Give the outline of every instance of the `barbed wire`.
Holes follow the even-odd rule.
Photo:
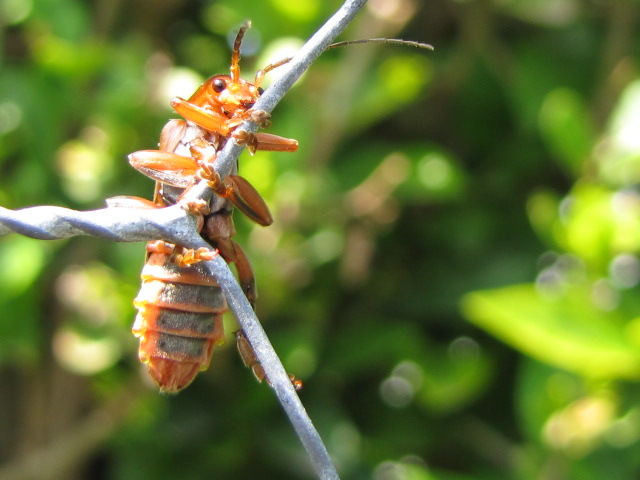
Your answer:
[[[0,236],[15,233],[41,240],[56,240],[81,235],[89,235],[122,242],[149,241],[156,239],[164,239],[173,243],[177,243],[176,239],[184,237],[184,232],[195,231],[196,220],[177,205],[160,209],[148,209],[116,207],[90,211],[80,211],[54,206],[39,206],[16,210],[10,210],[0,206]]]
[[[52,206],[40,206],[11,211],[0,206],[0,236],[16,233],[33,238],[45,240],[61,239],[79,235],[89,235],[123,242],[164,240],[191,248],[211,248],[197,232],[197,220],[177,205],[159,209],[130,208],[117,206],[85,212]],[[253,348],[268,377],[277,397],[309,455],[319,479],[339,479],[337,471],[319,434],[313,424],[293,387],[290,379],[235,277],[224,260],[218,256],[211,261],[201,262],[205,269],[214,276],[221,287],[232,311]],[[365,4],[367,0],[347,0],[336,12],[312,37],[283,69],[284,73],[269,87],[256,103],[254,108],[270,113],[302,74],[350,22]],[[215,168],[223,179],[230,172],[244,147],[231,140],[218,155]],[[192,198],[209,199],[212,193],[204,181],[190,188],[188,195]],[[238,129],[250,132],[258,131],[255,122],[246,121]]]

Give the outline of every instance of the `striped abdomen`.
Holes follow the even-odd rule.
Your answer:
[[[224,343],[222,315],[227,309],[226,301],[219,286],[197,263],[190,266],[180,266],[175,263],[172,256],[164,253],[150,253],[141,274],[142,286],[134,302],[138,312],[132,331],[140,339],[139,356],[162,391],[174,393],[189,385],[199,371],[206,370],[211,360],[214,346]]]

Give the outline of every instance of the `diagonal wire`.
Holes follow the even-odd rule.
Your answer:
[[[15,232],[29,237],[46,240],[65,238],[78,235],[90,235],[117,241],[147,241],[161,239],[190,248],[210,247],[197,232],[196,220],[177,206],[159,209],[142,209],[117,207],[81,212],[59,207],[47,206],[32,207],[15,211],[0,207],[0,236]],[[320,436],[296,393],[286,372],[238,283],[225,261],[219,256],[201,264],[216,278],[226,297],[230,308],[239,322],[264,369],[281,404],[308,453],[315,471],[320,479],[334,480],[339,478],[337,471]],[[270,113],[292,85],[348,24],[365,4],[367,0],[347,0],[287,64],[285,73],[269,87],[256,103],[254,108]],[[219,154],[216,163],[216,168],[222,179],[230,172],[243,147],[231,140]],[[189,190],[189,197],[207,199],[213,194],[203,181]],[[258,129],[254,122],[245,122],[240,128],[252,133]]]

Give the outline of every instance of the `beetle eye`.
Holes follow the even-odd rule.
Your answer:
[[[222,79],[215,79],[213,82],[213,90],[217,93],[221,93],[226,87],[226,82]]]
[[[261,87],[259,87],[258,90],[258,94],[261,95],[264,93],[264,89]]]

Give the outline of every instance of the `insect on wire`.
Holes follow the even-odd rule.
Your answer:
[[[288,151],[295,149],[288,139],[256,133],[259,124],[264,124],[275,106],[293,84],[323,51],[351,44],[368,43],[398,43],[419,48],[432,49],[429,45],[401,40],[371,39],[331,43],[365,4],[366,0],[349,0],[329,19],[295,56],[267,67],[257,73],[255,83],[259,84],[265,73],[280,66],[284,73],[262,94],[246,103],[253,112],[260,112],[261,116],[241,115],[211,120],[199,110],[197,92],[190,100],[175,99],[172,104],[180,114],[206,130],[218,132],[225,138],[203,137],[203,143],[189,147],[190,157],[182,156],[193,162],[193,176],[202,179],[185,190],[177,178],[167,177],[159,166],[166,160],[180,162],[179,154],[168,148],[152,151],[135,152],[132,156],[133,166],[160,183],[153,203],[163,208],[131,208],[127,198],[114,199],[108,209],[80,212],[58,207],[42,206],[13,211],[0,207],[0,236],[14,232],[34,238],[51,240],[79,235],[90,235],[117,241],[156,241],[147,251],[164,255],[159,264],[166,265],[166,259],[174,253],[158,242],[166,242],[194,252],[220,250],[220,244],[205,241],[200,234],[201,224],[193,214],[198,212],[207,216],[211,210],[210,198],[229,195],[233,204],[259,223],[268,224],[270,219],[253,189],[231,176],[232,185],[222,182],[234,169],[239,154],[244,147]],[[245,362],[249,359],[257,377],[266,379],[272,387],[307,451],[318,477],[324,479],[340,478],[320,437],[294,390],[294,384],[284,369],[253,311],[251,291],[247,278],[242,278],[243,286],[238,283],[226,262],[238,258],[228,253],[219,255],[204,255],[197,259],[202,274],[215,279],[242,329],[238,339]],[[239,72],[239,44],[243,33],[242,29],[236,41],[229,76],[212,77],[210,87],[215,91],[240,83]],[[170,122],[164,146],[174,145],[175,140],[186,127],[182,124]],[[169,390],[182,388],[184,382],[180,379],[177,383],[167,383]],[[207,165],[206,159],[215,156],[215,166]],[[162,386],[165,380],[162,372],[157,382]],[[256,372],[255,365],[259,365],[263,372]],[[192,379],[189,372],[186,383]],[[226,188],[236,189],[236,194]]]

